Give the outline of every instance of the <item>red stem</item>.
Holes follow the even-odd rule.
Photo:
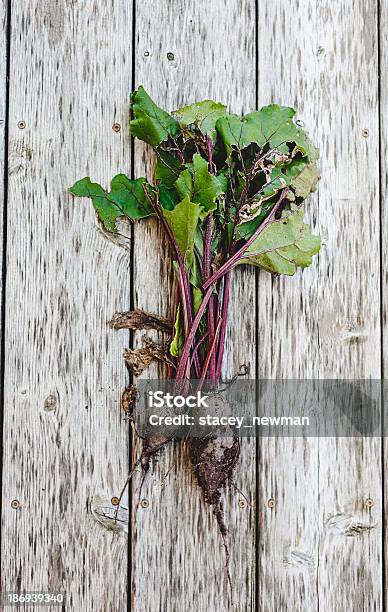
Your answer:
[[[197,388],[197,392],[201,390],[211,359],[215,352],[216,345],[218,336],[220,329],[221,324],[221,320],[219,320],[214,336],[212,343],[205,360],[199,381]]]
[[[202,335],[200,339],[198,340],[197,341],[193,348],[193,353],[198,350],[202,343],[207,337],[208,336],[208,332],[206,332],[206,333]]]
[[[215,283],[219,279],[232,269],[235,264],[241,259],[248,248],[266,227],[272,222],[275,215],[287,193],[288,189],[287,188],[282,190],[279,199],[267,217],[245,244],[231,257],[203,284],[203,288],[206,289]]]
[[[162,212],[159,217],[166,231],[169,236],[175,250],[178,262],[181,292],[182,304],[184,311],[184,318],[188,325],[186,332],[186,338],[193,321],[192,316],[192,304],[190,286],[187,272],[179,248],[166,220],[164,218]],[[196,375],[198,376],[200,371],[199,359],[196,351],[194,351],[193,357],[193,361]]]
[[[207,147],[207,151],[209,164],[209,171],[212,175],[213,173],[213,162],[212,158],[213,152],[213,143],[210,137],[208,136],[207,135],[206,143]]]
[[[231,279],[231,273],[230,271],[225,274],[223,293],[222,306],[222,310],[221,315],[222,323],[219,341],[219,345],[217,357],[217,364],[215,376],[215,380],[218,381],[221,379],[222,369],[222,364],[225,346],[226,331],[227,327],[228,311],[230,289]]]
[[[210,214],[206,221],[206,225],[203,260],[203,278],[205,281],[210,277],[211,267],[211,253],[212,231],[212,219]],[[214,296],[213,292],[209,300],[207,322],[208,320],[208,330],[209,334],[208,343],[209,352],[214,338]],[[213,381],[215,377],[215,354],[213,351],[210,362],[209,373],[209,379],[210,377]]]
[[[179,282],[178,282],[175,287],[175,296],[173,314],[173,321],[177,320],[176,319],[177,314],[179,306],[179,302],[180,288]],[[167,378],[171,380],[173,372],[173,367],[169,364],[167,367]]]
[[[209,300],[208,311],[208,315],[207,319],[209,336],[208,341],[208,349],[210,357],[209,370],[209,377],[211,380],[215,380],[216,361],[216,355],[215,350],[211,351],[215,335],[215,303],[213,292]],[[205,239],[203,261],[203,280],[205,281],[211,276],[211,254],[212,232],[212,215],[209,213],[206,223]],[[213,153],[213,142],[208,135],[206,141],[210,175],[213,174],[213,161],[212,157]]]
[[[159,219],[162,224],[176,254],[180,273],[179,276],[182,302],[182,306],[184,310],[184,317],[188,324],[189,329],[190,328],[193,320],[192,315],[192,303],[190,287],[188,276],[182,256],[179,247],[171,230],[158,204],[154,203],[144,188],[147,197],[151,203]],[[198,377],[200,370],[199,361],[197,352],[195,351],[193,356],[193,360],[196,374]]]
[[[191,347],[201,320],[213,291],[213,287],[209,287],[204,296],[202,302],[200,306],[193,322],[190,329],[189,334],[186,339],[181,355],[179,359],[178,364],[176,375],[176,380],[182,380],[184,376],[189,355]]]
[[[187,314],[188,312],[188,305],[186,299],[186,292],[181,290],[184,285],[183,277],[182,272],[180,266],[179,268],[179,280],[178,284],[181,289],[180,294],[181,292],[181,301],[183,309],[184,328],[185,336],[185,338],[188,334],[189,328],[189,322]]]
[[[178,245],[168,223],[165,218],[158,202],[155,202],[149,194],[145,185],[142,186],[146,197],[147,198],[162,224],[167,235],[176,254],[177,259],[180,272],[180,283],[182,294],[184,291],[184,296],[182,300],[186,305],[186,313],[189,324],[191,324],[192,318],[192,303],[187,271]]]

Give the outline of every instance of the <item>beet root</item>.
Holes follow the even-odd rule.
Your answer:
[[[189,446],[189,453],[197,481],[203,492],[205,502],[212,506],[214,515],[217,521],[220,533],[222,537],[226,555],[226,571],[230,587],[232,592],[232,584],[229,569],[229,551],[227,543],[227,535],[228,531],[226,526],[221,498],[222,491],[231,479],[240,453],[240,442],[238,437],[219,437],[213,436],[204,438],[191,438]]]
[[[135,462],[130,473],[127,478],[118,498],[117,507],[115,514],[115,520],[117,520],[118,512],[124,493],[132,478],[136,470],[140,465],[141,469],[142,475],[139,491],[139,500],[145,478],[149,470],[151,460],[172,440],[163,436],[150,436],[143,439],[143,448],[139,458]]]
[[[220,504],[221,493],[223,489],[232,476],[234,468],[239,457],[240,449],[239,437],[208,437],[206,438],[192,438],[190,441],[190,457],[198,483],[203,491],[205,501],[215,507]]]
[[[140,458],[135,465],[140,464],[144,472],[148,472],[150,466],[150,462],[152,458],[156,456],[171,440],[171,438],[167,438],[164,436],[150,436],[144,439],[142,452]]]
[[[166,445],[172,440],[172,436],[150,435],[142,438],[143,442],[143,447],[140,456],[135,462],[123,488],[122,493],[124,492],[126,487],[130,481],[136,469],[140,466],[144,476],[149,470],[151,459],[161,452]],[[134,384],[130,384],[124,391],[121,398],[121,408],[130,419],[134,426],[135,421],[133,416],[133,412],[138,396],[138,392],[136,387]],[[139,436],[135,428],[134,428],[136,435]]]

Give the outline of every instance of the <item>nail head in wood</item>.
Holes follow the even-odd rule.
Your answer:
[[[112,130],[117,133],[120,132],[121,129],[121,125],[118,123],[114,123],[112,127]]]
[[[167,53],[167,58],[169,61],[173,61],[175,58],[175,57],[174,53],[170,52]]]
[[[142,508],[148,508],[149,506],[149,501],[146,499],[142,499],[140,504]]]
[[[367,129],[363,129],[362,131],[362,135],[365,139],[366,138],[369,136],[369,130]]]
[[[19,121],[18,124],[18,128],[21,129],[25,129],[26,125],[25,121]]]
[[[247,502],[243,499],[240,499],[238,503],[239,507],[241,508],[245,508],[247,506]]]
[[[44,409],[47,411],[52,411],[56,409],[57,401],[55,395],[51,394],[45,399],[44,404]]]
[[[17,509],[19,508],[21,504],[20,504],[19,500],[15,499],[11,501],[11,506],[13,509]]]
[[[372,508],[374,506],[374,502],[371,498],[367,498],[365,502],[366,509],[367,508]]]
[[[274,498],[270,498],[268,501],[268,507],[272,509],[273,508],[275,507],[275,500]]]
[[[114,506],[118,506],[119,504],[119,498],[115,496],[111,498],[111,504]]]

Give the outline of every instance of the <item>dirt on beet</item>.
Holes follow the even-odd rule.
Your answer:
[[[218,527],[222,538],[226,556],[226,572],[232,595],[233,590],[229,566],[229,549],[227,539],[228,530],[225,521],[223,505],[221,499],[222,492],[228,483],[232,478],[234,469],[239,458],[240,452],[240,442],[238,437],[219,437],[213,436],[210,438],[192,438],[189,443],[189,453],[194,472],[199,485],[202,490],[205,502],[212,506],[213,513],[217,521]]]
[[[139,462],[144,472],[148,472],[150,466],[151,460],[157,456],[170,441],[171,443],[171,437],[167,438],[164,436],[151,436],[144,439],[143,443],[143,447]]]

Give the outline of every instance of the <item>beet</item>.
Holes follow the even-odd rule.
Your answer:
[[[164,436],[156,436],[151,436],[144,439],[142,453],[139,460],[136,463],[136,465],[140,464],[144,472],[148,472],[150,466],[150,462],[152,458],[156,456],[159,452],[163,450],[164,446],[170,442],[171,442],[171,438],[167,438]]]
[[[189,448],[190,459],[193,466],[195,475],[199,485],[203,492],[205,502],[212,506],[214,515],[217,521],[218,527],[221,534],[226,555],[226,571],[230,587],[232,592],[232,584],[229,569],[229,550],[227,542],[227,537],[228,531],[225,522],[223,506],[221,499],[222,491],[231,479],[240,453],[240,442],[238,437],[221,437],[211,436],[213,437],[195,438],[190,439]]]
[[[122,174],[114,176],[109,192],[86,176],[69,189],[74,196],[91,198],[99,220],[106,232],[118,232],[116,221],[123,216],[132,222],[152,217],[160,222],[171,248],[163,253],[163,263],[176,272],[176,290],[173,320],[140,309],[116,314],[109,324],[113,329],[152,330],[168,336],[161,345],[145,335],[141,346],[124,352],[125,363],[131,374],[137,377],[155,360],[167,366],[167,378],[175,380],[174,392],[184,396],[192,380],[198,381],[197,391],[208,381],[216,388],[221,381],[229,305],[233,297],[232,271],[241,264],[250,264],[271,273],[292,276],[298,267],[307,268],[320,247],[320,240],[303,221],[303,201],[316,187],[319,176],[317,165],[318,153],[299,124],[293,120],[295,110],[272,104],[244,118],[229,114],[226,107],[210,100],[192,104],[170,114],[157,106],[141,85],[131,96],[131,134],[153,147],[157,157],[153,183],[143,178],[132,179]],[[212,507],[225,546],[229,584],[227,533],[221,498],[222,491],[231,479],[240,453],[240,441],[228,430],[224,438],[216,431],[203,438],[193,438],[189,445],[191,462],[206,503]],[[127,480],[127,485],[137,467],[142,467],[142,484],[153,459],[178,432],[145,438],[143,449]],[[129,387],[122,403],[123,410],[130,415],[137,391]],[[229,409],[226,403],[217,407],[219,415]],[[247,316],[255,316],[253,307]]]
[[[209,438],[191,438],[189,448],[190,457],[198,483],[203,491],[205,501],[214,507],[214,513],[217,518],[218,515],[216,510],[220,503],[221,493],[232,476],[234,468],[239,457],[240,449],[239,437],[214,437]],[[219,522],[220,530],[224,530]]]

